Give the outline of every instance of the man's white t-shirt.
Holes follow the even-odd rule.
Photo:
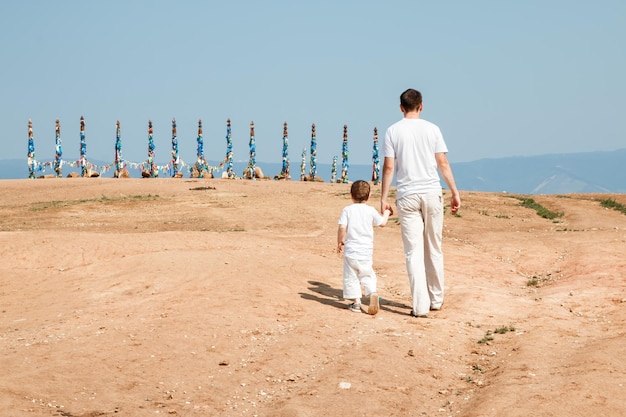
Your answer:
[[[374,241],[374,226],[380,226],[383,222],[384,218],[372,207],[364,203],[354,203],[343,208],[338,224],[346,227],[346,234],[344,244],[344,256],[356,260],[372,260]]]
[[[383,156],[395,158],[396,184],[396,200],[411,194],[435,192],[442,190],[435,157],[435,153],[447,153],[448,151],[441,132],[438,126],[423,119],[404,118],[389,127],[386,132],[383,149]]]

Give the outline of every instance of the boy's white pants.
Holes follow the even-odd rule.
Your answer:
[[[361,284],[362,286],[366,297],[373,293],[376,293],[376,286],[377,280],[375,272],[373,268],[373,263],[371,259],[367,260],[358,260],[349,258],[344,256],[343,283],[343,297],[346,299],[359,299],[362,297]]]
[[[414,194],[404,197],[396,202],[400,223],[412,299],[412,308],[414,313],[418,315],[427,315],[431,307],[436,309],[442,306],[444,295],[444,264],[442,248],[443,208],[443,198],[441,192]]]

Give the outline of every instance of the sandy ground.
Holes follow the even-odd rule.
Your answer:
[[[446,296],[444,308],[425,319],[411,318],[408,285],[397,217],[376,232],[375,267],[379,276],[380,312],[374,316],[350,312],[341,296],[342,259],[334,253],[338,215],[349,201],[349,184],[235,180],[66,178],[58,179],[0,181],[0,351],[0,416],[286,416],[626,416],[626,214],[602,207],[596,199],[608,197],[626,205],[626,195],[532,196],[540,205],[564,215],[556,221],[544,219],[507,194],[462,193],[463,205],[459,216],[445,216]],[[369,204],[377,208],[380,189],[376,186]]]

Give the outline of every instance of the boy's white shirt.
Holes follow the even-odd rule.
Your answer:
[[[383,216],[374,208],[364,203],[354,203],[343,208],[338,224],[346,227],[346,233],[344,241],[344,256],[354,259],[361,260],[368,260],[372,259],[374,240],[374,226],[380,226],[384,221]]]

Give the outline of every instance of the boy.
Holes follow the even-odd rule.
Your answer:
[[[377,314],[379,307],[379,301],[376,288],[377,282],[376,275],[372,265],[372,260],[374,241],[374,226],[384,226],[392,212],[390,208],[386,209],[382,216],[372,207],[365,204],[369,200],[370,186],[368,182],[359,179],[351,185],[351,196],[353,203],[343,209],[338,223],[337,248],[338,253],[344,253],[343,283],[343,297],[352,303],[347,307],[354,312],[361,312],[361,285],[363,285],[365,296],[370,298],[368,313],[372,315]]]

